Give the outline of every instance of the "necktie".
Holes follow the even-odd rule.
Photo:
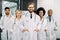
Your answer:
[[[51,16],[49,16],[49,22],[51,22]]]
[[[30,18],[32,19],[32,14],[30,14]]]

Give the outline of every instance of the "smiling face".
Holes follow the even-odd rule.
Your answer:
[[[50,8],[48,11],[48,16],[52,16],[53,12],[52,8],[51,10]]]
[[[33,4],[32,4],[28,6],[28,10],[31,14],[33,12],[35,8]]]
[[[5,12],[6,15],[9,15],[10,13],[10,9],[6,9]]]
[[[43,17],[43,11],[41,11],[43,10],[39,11],[39,16],[42,17]]]
[[[16,17],[21,17],[22,16],[22,12],[18,10],[16,12]]]
[[[29,2],[28,5],[28,10],[30,13],[34,12],[35,6],[36,5],[32,2]]]

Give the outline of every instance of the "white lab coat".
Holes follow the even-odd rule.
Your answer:
[[[47,28],[47,40],[56,40],[56,36],[55,32],[57,29],[57,24],[53,17],[51,17],[51,22],[49,22],[49,17],[47,17],[47,25],[48,23]]]
[[[23,32],[23,40],[37,40],[37,32],[34,31],[35,28],[41,29],[40,28],[39,24],[40,26],[39,20],[40,22],[40,17],[33,12],[32,15],[32,20],[30,17],[30,13],[28,11],[25,16],[26,17],[24,22],[23,25],[24,23],[23,27],[24,29],[24,27],[28,29],[28,32]]]
[[[1,17],[0,24],[1,29],[2,27],[3,33],[2,31],[1,36],[2,38],[0,39],[5,40],[11,40],[11,34],[10,30],[12,25],[10,24],[11,22],[11,17],[13,17],[9,15],[8,17],[5,15]]]
[[[38,36],[39,40],[46,40],[46,32],[43,30],[46,29],[47,31],[47,19],[46,18],[42,18],[42,20],[40,20],[41,27],[39,33],[38,32],[39,38]]]
[[[24,19],[24,16],[22,16],[20,20],[19,20],[14,17],[12,19],[12,24],[13,22],[12,28],[13,32],[12,36],[12,40],[22,40],[22,32],[21,23]]]

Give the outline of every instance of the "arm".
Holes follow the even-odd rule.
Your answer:
[[[55,23],[54,31],[57,31],[58,27],[57,26],[57,22],[55,20],[54,25]]]
[[[0,28],[3,29],[3,15],[0,20]]]
[[[22,32],[25,32],[29,30],[25,27],[26,23],[25,20],[26,22],[26,18],[24,16],[21,22],[20,27],[20,28]]]
[[[36,21],[35,26],[36,24],[35,30],[34,31],[38,32],[40,30],[41,26],[40,21],[40,17],[39,16],[35,17],[37,18]],[[37,21],[37,19],[38,19],[38,20]]]
[[[45,33],[47,30],[47,19],[44,19],[43,25],[43,29]]]

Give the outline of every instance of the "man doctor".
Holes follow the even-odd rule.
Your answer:
[[[47,40],[56,40],[56,36],[55,31],[57,31],[57,24],[53,16],[53,10],[51,9],[48,10],[47,22],[48,26],[47,24],[48,28],[47,26]]]
[[[12,21],[10,20],[12,16],[10,14],[10,8],[9,7],[5,7],[5,15],[1,17],[0,23],[0,27],[1,27],[3,31],[1,35],[2,35],[1,38],[2,36],[2,40],[11,40],[10,32],[11,33],[10,31],[11,27],[10,22]]]
[[[28,5],[28,11],[25,16],[26,18],[24,22],[24,24],[23,28],[24,26],[23,31],[23,40],[37,40],[37,34],[39,31],[40,25],[39,20],[40,22],[40,18],[37,14],[36,15],[34,11],[35,7],[35,4],[33,2],[29,2]]]

